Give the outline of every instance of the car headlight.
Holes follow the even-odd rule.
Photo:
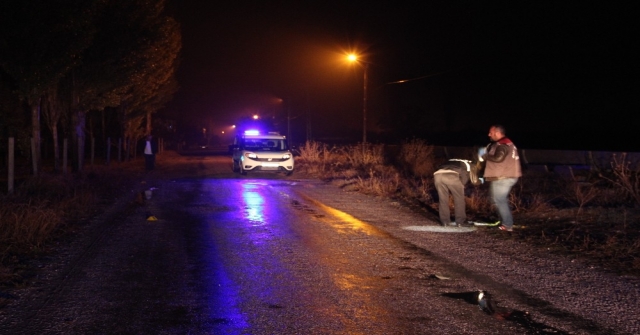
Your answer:
[[[257,159],[257,155],[254,153],[246,153],[245,156],[251,159]]]
[[[290,159],[291,158],[291,154],[285,154],[281,157],[286,160],[286,159]]]

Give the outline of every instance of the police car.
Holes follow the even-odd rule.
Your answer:
[[[294,170],[294,159],[292,154],[288,147],[286,137],[276,132],[269,132],[263,133],[257,130],[247,130],[235,138],[232,148],[233,171],[246,175],[248,171],[261,171],[284,172],[288,175],[292,174]]]

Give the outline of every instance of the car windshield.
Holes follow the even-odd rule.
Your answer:
[[[286,141],[279,139],[244,139],[244,148],[255,151],[282,151],[287,150]]]

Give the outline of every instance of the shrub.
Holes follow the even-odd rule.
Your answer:
[[[371,194],[379,196],[392,196],[398,192],[401,178],[398,172],[394,169],[390,167],[384,167],[379,169],[370,169],[369,172],[368,178],[357,177],[357,182],[358,190],[363,193],[367,194]]]
[[[384,164],[384,146],[380,144],[373,144],[367,143],[365,144],[361,144],[349,146],[341,147],[337,149],[338,157],[345,159],[347,164],[355,168],[365,169],[371,166],[382,165]]]
[[[434,185],[432,177],[426,177],[418,179],[413,178],[409,179],[405,179],[401,181],[400,191],[400,195],[405,198],[414,199],[426,204],[434,203],[433,191],[434,193]]]
[[[633,164],[626,160],[626,153],[623,153],[619,156],[614,154],[611,163],[612,171],[611,169],[612,176],[608,176],[601,172],[599,176],[610,182],[629,197],[636,205],[640,205],[640,166],[637,164]]]
[[[296,158],[296,171],[300,172],[304,172],[316,176],[321,176],[324,171],[324,161],[325,157],[324,153],[326,145],[318,142],[312,141],[308,141],[300,147],[300,156]]]
[[[43,205],[35,205],[31,203],[4,203],[0,208],[0,244],[7,247],[10,250],[16,250],[25,251],[29,250],[40,249],[49,238],[54,231],[63,223],[63,211],[55,208],[48,208]]]
[[[492,204],[490,199],[486,188],[473,187],[467,197],[465,197],[465,201],[467,212],[472,212],[481,213],[485,216],[492,211]]]
[[[300,156],[297,158],[306,163],[321,163],[325,155],[326,149],[326,144],[314,141],[308,141],[300,147]]]
[[[404,142],[401,147],[398,159],[398,162],[402,171],[408,176],[423,177],[429,176],[433,174],[435,165],[434,152],[434,147],[427,144],[424,140],[418,139],[412,139],[412,140]]]

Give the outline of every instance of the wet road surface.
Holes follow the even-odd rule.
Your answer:
[[[402,227],[436,225],[391,201],[347,193],[314,180],[260,174],[241,176],[231,173],[227,157],[188,157],[165,165],[142,181],[140,189],[153,189],[151,199],[133,210],[124,210],[126,203],[96,219],[72,245],[43,265],[43,275],[32,289],[24,291],[15,304],[2,311],[1,334],[462,334],[606,334],[621,333],[571,311],[553,307],[548,300],[536,298],[502,282],[504,274],[494,275],[499,269],[473,268],[455,260],[462,243],[469,243],[477,233],[439,234],[411,231]],[[537,323],[517,322],[515,313],[489,314],[482,311],[474,299],[479,288],[497,293],[499,302],[517,311],[531,311]]]

